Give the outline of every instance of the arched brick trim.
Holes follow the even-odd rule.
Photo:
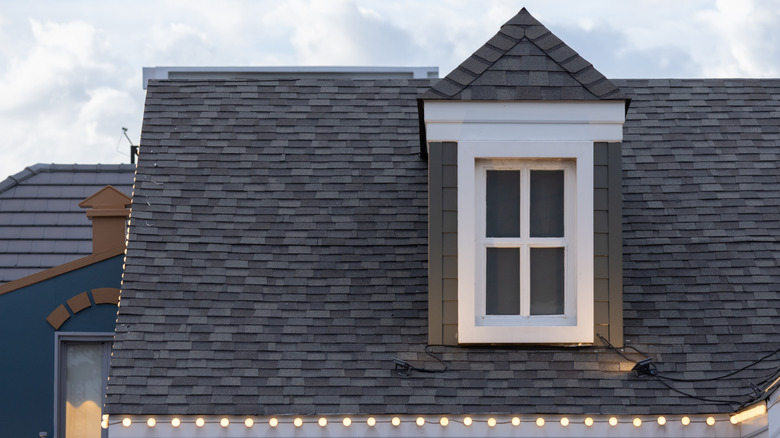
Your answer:
[[[60,328],[62,324],[70,318],[70,314],[64,305],[60,304],[45,320],[56,330]]]
[[[95,304],[112,304],[117,305],[119,301],[119,296],[120,290],[115,288],[98,288],[91,291]]]
[[[93,305],[87,292],[82,292],[67,300],[67,304],[71,311],[69,312],[65,305],[61,304],[45,319],[56,331],[71,317],[71,312],[75,314]],[[97,288],[91,290],[92,300],[96,305],[101,304],[108,304],[117,305],[119,300],[119,289],[113,288]]]
[[[86,292],[83,292],[78,294],[67,300],[68,305],[74,314],[75,314],[91,306],[91,302]]]

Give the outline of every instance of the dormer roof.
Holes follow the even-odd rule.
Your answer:
[[[420,97],[425,100],[564,100],[568,101],[613,100],[627,100],[626,95],[614,84],[577,53],[557,37],[523,8],[520,12],[502,26],[499,32],[466,60]]]

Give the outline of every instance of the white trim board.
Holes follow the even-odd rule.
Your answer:
[[[545,101],[501,102],[476,102],[424,101],[424,110],[427,141],[508,141],[513,140],[536,141],[602,141],[611,142],[622,141],[622,130],[625,119],[625,103],[620,101],[582,102],[549,102]]]

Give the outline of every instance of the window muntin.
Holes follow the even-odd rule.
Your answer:
[[[478,235],[482,237],[477,249],[476,258],[481,275],[477,296],[478,303],[477,325],[502,324],[534,324],[529,318],[556,316],[563,319],[574,313],[575,307],[567,304],[573,297],[566,297],[567,272],[566,251],[570,244],[566,231],[571,225],[567,226],[566,201],[571,202],[574,188],[574,163],[570,160],[500,160],[478,159],[476,163],[475,183],[480,201],[478,208]],[[508,316],[513,316],[514,321],[507,321]]]

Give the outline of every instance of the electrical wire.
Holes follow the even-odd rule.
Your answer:
[[[439,357],[430,352],[429,349],[433,345],[427,345],[424,349],[425,354],[433,358],[442,364],[443,368],[441,369],[419,368],[401,359],[393,358],[395,366],[396,373],[405,376],[409,376],[413,370],[414,371],[425,373],[442,373],[448,371],[448,365]]]
[[[776,369],[759,383],[763,386],[774,379],[772,384],[763,389],[751,382],[749,382],[755,394],[741,394],[736,397],[747,399],[745,401],[730,400],[720,399],[712,399],[691,394],[671,386],[667,381],[690,383],[721,380],[730,377],[755,366],[765,360],[780,352],[780,348],[739,369],[717,377],[700,379],[684,379],[668,377],[658,373],[656,365],[650,362],[651,358],[650,356],[633,346],[627,346],[624,348],[630,348],[645,357],[643,360],[638,362],[631,359],[607,340],[602,335],[598,334],[599,339],[611,349],[628,361],[635,363],[635,367],[634,371],[639,375],[646,375],[665,386],[670,390],[684,396],[709,403],[721,405],[738,406],[737,410],[749,405],[761,398],[770,388],[780,380],[780,368]],[[645,365],[641,368],[636,365]]]

